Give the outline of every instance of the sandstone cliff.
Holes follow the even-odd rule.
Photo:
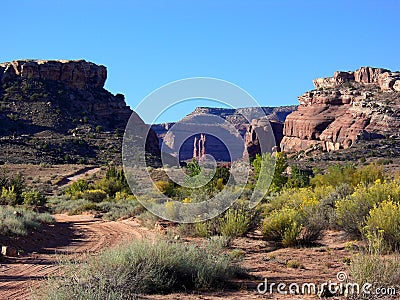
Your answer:
[[[106,67],[82,60],[70,61],[72,60],[15,60],[15,61],[3,63],[0,64],[0,81],[2,84],[5,82],[14,80],[20,77],[22,78],[57,81],[62,82],[68,86],[76,89],[103,88],[107,75]]]
[[[313,82],[316,88],[299,97],[300,105],[296,111],[287,116],[283,131],[284,136],[281,143],[281,150],[288,152],[317,149],[328,151],[349,147],[359,139],[370,139],[399,134],[400,118],[400,72],[392,72],[386,69],[367,67],[363,67],[353,72],[335,72],[333,77],[315,79]]]

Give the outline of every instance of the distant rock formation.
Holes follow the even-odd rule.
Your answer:
[[[263,152],[260,145],[260,140],[267,140],[269,136],[268,133],[271,127],[272,128],[275,140],[266,147],[266,151],[279,150],[279,146],[281,141],[283,137],[283,131],[284,123],[274,120],[269,120],[266,118],[262,118],[260,119],[253,119],[251,124],[248,128],[245,134],[245,142],[247,151],[250,157],[254,157],[262,152]],[[273,147],[277,147],[274,150]]]
[[[59,81],[65,83],[68,87],[78,89],[103,88],[107,75],[107,71],[106,67],[82,60],[15,60],[15,61],[3,63],[0,64],[0,82],[3,83],[7,81],[15,80],[18,77],[33,79]]]
[[[313,81],[314,85],[317,89],[326,88],[334,88],[339,86],[347,82],[355,82],[363,84],[373,84],[378,85],[384,91],[396,91],[400,92],[400,72],[392,72],[389,70],[382,68],[362,67],[354,72],[352,71],[348,72],[338,71],[335,72],[333,77],[322,78],[318,78]]]
[[[315,79],[313,82],[316,88],[298,97],[300,104],[296,111],[287,116],[283,131],[284,136],[280,144],[283,151],[290,152],[311,149],[320,149],[326,151],[330,151],[349,147],[359,139],[369,139],[381,137],[385,135],[398,135],[400,122],[400,72],[394,72],[381,68],[363,67],[353,72],[335,72],[333,77]]]
[[[197,160],[199,160],[203,157],[205,156],[206,152],[205,147],[206,139],[206,135],[204,134],[200,134],[200,136],[198,140],[196,136],[194,139],[194,140],[193,149],[194,147],[193,154],[193,158]]]
[[[222,120],[228,121],[240,135],[244,141],[241,146],[243,149],[240,155],[242,158],[244,149],[247,148],[247,151],[252,157],[261,152],[261,148],[259,142],[259,137],[265,137],[269,127],[265,122],[270,122],[275,136],[275,143],[278,147],[283,135],[283,123],[288,115],[295,110],[298,106],[284,106],[280,107],[263,107],[260,114],[260,108],[255,108],[249,107],[236,109],[220,108],[198,107],[191,113],[183,118],[182,122],[186,123],[191,130],[198,127],[201,133],[201,128],[193,124],[202,124],[202,116],[211,115],[219,117]],[[231,157],[226,146],[219,138],[212,135],[205,134],[207,141],[202,149],[208,154],[212,155],[217,161],[231,161],[231,159],[238,159],[238,157]],[[164,145],[166,150],[175,148],[176,144],[176,134],[166,134],[176,123],[164,123],[162,124],[155,124],[151,126],[159,138],[160,145]],[[179,156],[181,160],[188,160],[197,156],[193,153],[199,153],[199,135],[195,135],[190,137],[184,142],[179,151]],[[171,150],[171,154],[177,156],[176,150]],[[250,125],[245,116],[252,120]]]

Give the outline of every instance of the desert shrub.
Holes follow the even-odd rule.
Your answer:
[[[239,237],[245,235],[248,231],[251,225],[252,220],[254,216],[254,211],[249,209],[244,205],[235,205],[226,211],[220,219],[219,231],[223,236],[230,237]]]
[[[89,189],[89,183],[84,179],[80,179],[74,182],[65,189],[65,194],[69,196],[74,199],[78,199],[82,197],[84,192],[88,189]]]
[[[330,166],[325,174],[317,173],[310,181],[311,186],[338,186],[342,184],[351,184],[351,177],[355,170],[354,166],[346,165],[347,166],[333,165],[335,166]]]
[[[127,201],[136,200],[135,196],[131,194],[127,193],[123,191],[119,191],[121,192],[116,192],[115,197],[114,197],[116,201]]]
[[[373,163],[366,166],[363,166],[356,168],[350,165],[342,166],[337,165],[333,166],[330,166],[325,174],[317,174],[310,180],[310,184],[314,186],[333,186],[335,187],[344,184],[348,184],[354,187],[358,186],[360,183],[367,186],[367,185],[376,181],[377,180],[383,180],[384,178],[383,168],[376,163]]]
[[[350,185],[346,184],[341,184],[343,185],[337,186],[334,190],[324,197],[321,200],[315,209],[310,217],[314,219],[314,221],[321,225],[322,229],[337,229],[336,206],[337,201],[345,198],[350,195],[353,191]]]
[[[363,229],[363,235],[369,240],[371,240],[371,236],[373,237],[382,234],[383,248],[391,251],[399,249],[400,243],[400,204],[389,200],[390,201],[384,201],[378,205],[375,205],[373,209],[370,210],[369,214],[366,219],[365,226]]]
[[[372,185],[368,186],[359,185],[351,195],[336,202],[336,212],[338,225],[349,234],[357,236],[361,236],[361,229],[365,224],[365,219],[371,209],[376,205],[389,198],[396,202],[400,202],[400,183],[398,180],[386,181],[383,182],[378,179]]]
[[[125,177],[124,173],[122,169],[117,169],[114,165],[110,165],[107,170],[105,177],[99,180],[94,183],[94,188],[96,189],[105,191],[109,197],[115,197],[117,192],[123,192],[131,195],[131,191]]]
[[[308,244],[313,242],[318,239],[322,230],[328,227],[325,217],[326,204],[323,200],[336,190],[330,186],[314,187],[285,189],[277,195],[270,198],[268,203],[264,204],[264,214],[265,218],[263,226],[264,237],[282,244],[284,246],[292,246],[296,244]]]
[[[126,201],[122,202],[112,203],[110,205],[107,209],[103,206],[107,204],[107,202],[100,203],[99,205],[102,210],[106,212],[103,215],[103,219],[114,221],[123,218],[135,217],[139,215],[145,211],[144,207],[137,201],[136,200],[132,200],[130,201]]]
[[[286,266],[289,268],[299,269],[300,268],[304,268],[304,265],[296,259],[291,259],[286,262]]]
[[[225,287],[228,282],[239,274],[239,268],[233,264],[229,255],[221,253],[221,249],[217,249],[208,245],[199,246],[176,243],[172,243],[162,240],[151,241],[141,240],[127,245],[107,250],[96,257],[91,258],[85,263],[70,266],[62,278],[49,279],[42,291],[45,295],[39,295],[41,299],[129,299],[134,299],[139,294],[165,293],[198,289]]]
[[[194,224],[194,230],[195,236],[202,237],[210,237],[211,233],[211,224],[209,221],[206,221],[202,222],[198,222]]]
[[[167,196],[172,196],[173,192],[173,184],[171,182],[167,181],[156,181],[155,183],[156,187],[159,191]]]
[[[351,261],[349,268],[349,274],[353,280],[361,286],[366,283],[374,284],[370,291],[374,291],[378,287],[394,287],[398,290],[400,283],[400,256],[397,254],[390,256],[383,256],[378,254],[362,253],[354,256]],[[373,298],[373,295],[368,295],[368,299],[381,299],[381,297]]]
[[[194,157],[192,160],[192,162],[189,162],[186,167],[189,176],[192,177],[199,175],[201,172],[201,168],[198,162]]]
[[[10,206],[0,206],[0,234],[8,236],[26,236],[30,230],[34,230],[39,228],[41,224],[48,223],[54,223],[54,218],[50,214],[44,213],[37,213],[30,210],[23,209],[19,208],[15,208]]]
[[[262,171],[267,171],[271,166],[275,165],[274,172],[271,183],[270,190],[273,191],[280,191],[284,187],[287,182],[288,178],[286,177],[284,173],[288,165],[287,162],[287,158],[285,154],[281,152],[277,152],[274,156],[268,153],[264,153],[260,156],[261,155],[256,155],[255,159],[253,160],[252,164],[254,171],[254,179],[257,180],[259,179],[259,174],[261,173],[261,169],[264,165],[264,170]]]
[[[93,211],[97,211],[101,212],[102,210],[101,206],[97,203],[87,201],[76,207],[76,208],[69,212],[70,215],[76,215],[84,213],[82,212]]]
[[[230,177],[230,172],[228,168],[224,167],[217,167],[215,172],[214,179],[222,181],[220,183],[225,185],[228,181]]]
[[[266,213],[270,212],[274,210],[278,210],[284,207],[288,207],[296,209],[300,209],[300,208],[304,202],[309,202],[311,198],[313,202],[318,202],[335,190],[333,187],[322,187],[310,188],[312,187],[304,188],[300,188],[284,189],[278,194],[272,197],[270,197],[269,201],[265,205],[265,211]]]
[[[309,186],[310,182],[310,178],[308,173],[304,170],[303,170],[296,166],[292,166],[291,170],[291,174],[288,179],[285,186],[289,188],[301,188]]]
[[[115,178],[104,178],[95,182],[94,187],[94,188],[98,190],[102,190],[110,197],[114,197],[116,193],[122,190],[123,188],[121,182],[120,182]]]
[[[53,197],[49,199],[47,204],[50,209],[51,213],[67,213],[71,215],[75,214],[79,214],[86,211],[96,211],[102,213],[103,219],[110,220],[116,220],[122,218],[127,218],[131,217],[136,216],[144,212],[144,209],[137,200],[109,201],[104,201],[99,203],[95,203],[84,199],[72,200],[65,198],[65,196],[59,196],[57,197]]]
[[[78,207],[84,203],[86,203],[89,201],[82,199],[72,200],[68,198],[69,197],[64,195],[62,196],[58,196],[50,197],[47,202],[47,207],[49,208],[50,212],[56,214],[63,213],[67,213],[69,214]]]
[[[15,176],[8,176],[5,169],[2,169],[0,176],[0,203],[5,204],[13,205],[22,204],[23,201],[22,194],[26,186],[25,184],[25,180],[21,173],[19,173]]]
[[[366,166],[358,167],[352,175],[351,179],[351,183],[354,187],[361,183],[368,186],[369,184],[373,183],[378,180],[383,181],[384,179],[384,174],[383,167],[377,163],[376,162],[370,164]]]
[[[268,216],[265,218],[262,229],[263,237],[268,240],[277,242],[278,243],[285,247],[293,246],[297,244],[297,240],[300,234],[302,227],[300,223],[300,216],[297,210],[290,208],[283,208],[283,209],[274,211]]]
[[[66,213],[72,215],[80,214],[86,211],[103,211],[99,204],[83,199],[79,199],[73,200],[69,199],[64,196],[58,197],[53,197],[48,200],[47,205],[52,213]]]
[[[107,195],[105,191],[96,189],[98,190],[88,190],[84,191],[83,195],[83,199],[93,202],[94,202],[98,203],[101,202],[107,198]]]
[[[43,206],[46,202],[46,198],[41,192],[32,190],[31,191],[23,192],[22,194],[23,200],[23,204],[25,205],[34,207],[39,206]]]
[[[10,205],[14,205],[18,204],[17,199],[17,195],[13,187],[5,188],[7,187],[2,187],[0,198],[0,204]]]

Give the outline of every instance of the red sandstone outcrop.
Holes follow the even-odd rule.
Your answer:
[[[245,149],[252,158],[261,152],[261,148],[270,152],[275,145],[279,146],[282,137],[283,123],[287,115],[295,110],[297,106],[283,106],[281,107],[263,107],[260,114],[260,108],[255,108],[249,107],[236,109],[220,108],[198,107],[190,114],[185,117],[183,121],[186,125],[187,132],[198,132],[199,134],[190,137],[182,145],[179,150],[179,156],[181,160],[189,160],[193,157],[198,157],[200,151],[211,155],[218,161],[231,161],[242,157]],[[214,127],[223,120],[225,120],[230,123],[243,140],[237,143],[237,148],[235,152],[241,157],[231,157],[225,145],[221,140],[210,134],[204,134],[206,141],[199,146],[200,133],[204,133],[205,125],[211,122]],[[169,131],[176,123],[152,124],[152,129],[156,132],[160,142],[160,145],[164,145],[164,150],[177,157],[177,150],[173,150],[177,147],[178,132],[171,133]],[[221,136],[225,136],[224,132],[228,132],[221,123]],[[275,137],[275,141],[271,138],[270,128],[272,128]],[[220,117],[219,121],[209,117],[210,115]],[[265,143],[260,147],[260,140]],[[251,125],[247,120],[252,120]]]
[[[15,60],[15,61],[3,63],[0,64],[0,82],[2,83],[9,80],[12,80],[18,77],[47,80],[61,81],[71,88],[78,89],[99,88],[103,88],[107,75],[107,71],[106,67],[82,60]]]
[[[289,115],[286,119],[283,132],[284,136],[281,143],[281,150],[291,152],[313,148],[329,151],[350,147],[358,138],[369,138],[380,137],[384,135],[398,134],[400,123],[400,73],[380,68],[363,67],[353,72],[336,72],[332,78],[318,78],[313,81],[317,90],[310,91],[299,97],[300,104],[297,110]]]

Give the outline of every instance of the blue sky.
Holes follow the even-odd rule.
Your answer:
[[[161,86],[173,81],[189,77],[213,77],[223,79],[238,85],[250,93],[263,106],[273,106],[297,104],[297,96],[313,88],[311,80],[317,77],[331,76],[335,70],[353,70],[366,65],[383,67],[395,70],[400,70],[399,50],[400,46],[400,1],[391,0],[383,1],[326,1],[322,1],[212,0],[193,1],[187,0],[150,0],[134,1],[74,0],[66,1],[44,0],[7,0],[0,3],[2,27],[0,61],[29,58],[46,59],[84,59],[108,66],[107,89],[114,93],[123,93],[132,109],[147,95]],[[164,114],[159,121],[175,121],[192,110],[194,106],[211,104],[207,102],[198,101],[174,107]]]

